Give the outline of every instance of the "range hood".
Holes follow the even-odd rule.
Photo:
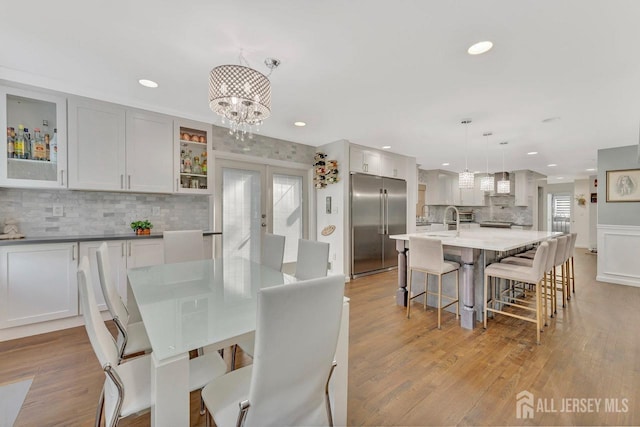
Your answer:
[[[494,173],[494,186],[493,191],[489,193],[489,197],[502,197],[511,196],[515,195],[515,185],[514,181],[510,175],[510,173],[505,171],[506,172],[498,172]],[[510,193],[498,193],[497,190],[498,181],[502,180],[504,179],[510,181]]]

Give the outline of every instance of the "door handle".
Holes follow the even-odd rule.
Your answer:
[[[379,228],[378,230],[378,234],[385,234],[385,216],[384,201],[384,197],[383,190],[384,189],[380,188],[379,201],[381,223]]]
[[[263,222],[261,225],[262,227],[266,227],[267,225],[267,224]]]
[[[389,226],[388,221],[389,223],[388,216],[388,194],[387,189],[384,189],[384,197],[385,215],[385,219],[384,226],[386,227],[385,234],[389,235]]]

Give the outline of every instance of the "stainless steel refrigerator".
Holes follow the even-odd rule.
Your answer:
[[[407,201],[406,184],[404,180],[353,173],[351,177],[350,195],[351,229],[351,276],[354,277],[382,270],[390,269],[397,266],[398,255],[396,249],[395,240],[390,239],[389,235],[406,233]]]

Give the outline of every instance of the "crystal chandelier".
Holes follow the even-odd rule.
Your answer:
[[[488,152],[489,144],[488,142],[489,138],[492,134],[492,132],[487,132],[482,135],[486,137],[486,176],[482,177],[480,181],[480,187],[481,191],[494,191],[494,176],[489,174],[489,169]]]
[[[221,116],[223,125],[228,122],[230,135],[235,135],[235,139],[244,141],[245,134],[249,139],[253,137],[254,125],[256,132],[265,119],[269,118],[271,111],[271,87],[268,77],[251,67],[240,53],[240,65],[221,65],[212,69],[209,78],[209,106],[216,113]],[[280,63],[279,59],[267,58],[264,63],[272,72]],[[243,60],[246,65],[242,65]]]
[[[468,124],[473,121],[470,119],[463,119],[461,123],[465,125],[465,168],[464,172],[459,172],[459,189],[474,189],[474,174],[468,170]]]
[[[502,171],[503,169],[502,176],[502,180],[497,181],[497,193],[503,194],[510,193],[510,180],[506,178],[504,170],[505,170],[504,165],[504,146],[508,144],[506,141],[499,144],[502,146]]]

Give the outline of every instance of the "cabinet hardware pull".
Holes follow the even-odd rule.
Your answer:
[[[60,173],[61,186],[64,186],[64,170],[61,170]]]
[[[124,175],[122,174],[121,173],[120,178],[121,189],[124,189]]]
[[[125,244],[126,243],[122,242],[121,247],[121,255],[124,259],[125,255]]]
[[[128,245],[128,254],[129,258],[131,256],[132,246],[131,242],[129,240]]]
[[[131,175],[128,175],[128,189],[131,189]]]
[[[76,260],[76,245],[74,245],[76,244],[72,245],[72,260]]]

